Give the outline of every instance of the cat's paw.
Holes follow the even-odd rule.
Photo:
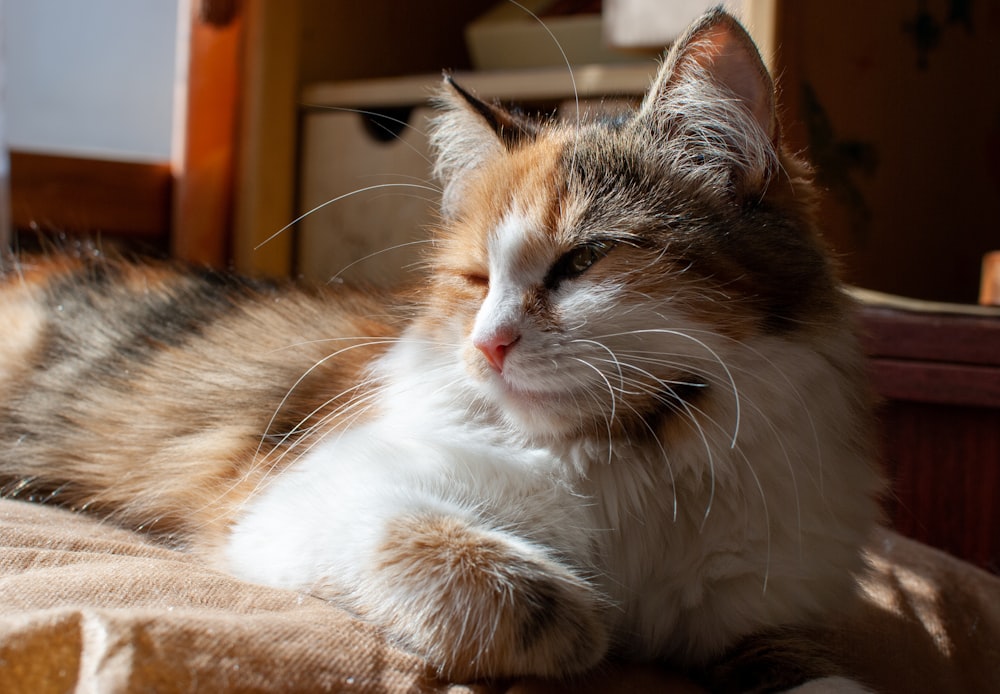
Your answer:
[[[442,515],[422,515],[396,518],[388,526],[378,551],[375,567],[381,594],[368,596],[366,613],[387,628],[405,647],[426,657],[444,676],[461,682],[482,677],[530,674],[552,677],[585,671],[599,662],[608,649],[608,635],[603,616],[608,604],[591,584],[550,558],[537,547],[502,533],[471,526],[462,520]]]

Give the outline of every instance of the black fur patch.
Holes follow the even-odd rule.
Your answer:
[[[764,694],[774,692],[781,692],[817,679],[845,675],[842,669],[834,660],[828,649],[807,633],[788,627],[745,637],[722,658],[695,677],[713,694]]]

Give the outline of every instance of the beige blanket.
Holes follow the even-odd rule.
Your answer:
[[[216,692],[540,692],[557,690],[553,684],[529,681],[463,686],[437,681],[420,660],[391,646],[373,629],[333,606],[305,595],[247,584],[203,566],[182,553],[159,547],[142,536],[58,509],[0,499],[0,692]],[[886,535],[871,549],[876,576],[866,584],[861,611],[825,635],[847,663],[882,692],[1000,692],[1000,579],[895,535]],[[564,691],[695,691],[681,679],[652,667],[609,667],[578,682],[563,684]]]

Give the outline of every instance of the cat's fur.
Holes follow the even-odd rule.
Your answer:
[[[867,390],[848,303],[819,244],[807,166],[782,149],[771,80],[748,36],[730,16],[715,10],[676,43],[637,114],[612,122],[538,122],[481,102],[446,79],[433,138],[443,193],[442,221],[428,258],[428,281],[410,295],[387,297],[341,287],[306,289],[99,259],[22,259],[6,272],[0,306],[0,465],[9,495],[47,499],[105,514],[187,546],[242,578],[328,597],[376,624],[451,677],[579,673],[610,654],[699,666],[755,632],[819,620],[851,591],[862,545],[878,516]]]

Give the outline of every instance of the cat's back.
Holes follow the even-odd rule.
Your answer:
[[[0,280],[0,422],[0,475],[6,488],[29,481],[34,490],[56,489],[68,504],[142,508],[144,515],[183,517],[190,509],[184,499],[213,494],[221,480],[248,477],[252,467],[294,461],[293,447],[303,438],[335,425],[341,415],[349,412],[371,363],[398,335],[398,311],[385,295],[341,287],[303,287],[291,283],[251,280],[227,273],[169,263],[131,262],[99,256],[52,255],[4,260]],[[164,503],[123,501],[136,491],[121,483],[122,499],[93,499],[87,489],[107,487],[109,477],[134,478],[140,468],[147,477],[136,487],[154,491],[162,474]]]
[[[131,361],[135,365],[155,363],[168,357],[188,359],[194,371],[202,364],[233,365],[244,356],[252,361],[297,362],[291,353],[321,353],[334,342],[354,338],[386,339],[396,334],[398,319],[387,295],[342,287],[330,288],[251,279],[225,272],[179,264],[151,261],[133,262],[99,255],[55,255],[0,260],[0,324],[6,326],[0,337],[0,371],[8,380],[32,371],[47,371],[61,365],[95,370],[107,378],[127,375],[116,368]],[[307,351],[302,346],[325,340],[326,346]],[[287,350],[280,358],[268,359],[273,350]]]

